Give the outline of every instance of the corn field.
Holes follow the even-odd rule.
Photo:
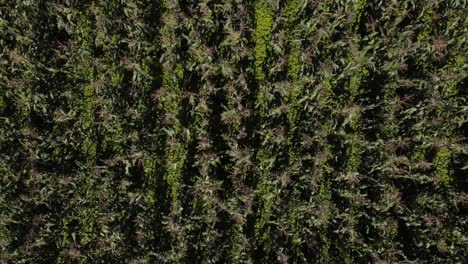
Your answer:
[[[0,263],[390,263],[468,263],[468,5],[466,0],[91,0],[0,0]]]

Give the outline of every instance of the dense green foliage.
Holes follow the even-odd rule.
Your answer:
[[[468,103],[467,72],[468,34],[467,3],[460,0],[392,0],[386,1],[282,0],[0,0],[0,263],[468,263],[468,229]]]

